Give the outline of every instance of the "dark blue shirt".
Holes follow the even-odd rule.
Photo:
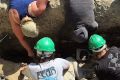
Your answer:
[[[9,9],[16,9],[18,11],[20,19],[21,19],[27,15],[28,16],[30,16],[28,12],[28,7],[30,3],[34,1],[35,0],[10,0],[9,5]]]

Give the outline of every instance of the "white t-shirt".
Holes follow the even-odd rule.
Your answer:
[[[28,65],[28,69],[27,69],[33,80],[64,80],[63,77],[63,71],[64,69],[68,69],[70,65],[69,61],[65,60],[66,59],[57,58],[56,59],[48,61],[49,62],[46,62],[38,64],[32,63]]]

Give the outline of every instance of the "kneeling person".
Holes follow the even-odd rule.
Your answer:
[[[108,48],[106,42],[106,41],[102,36],[95,34],[94,34],[90,37],[89,42],[89,49],[92,50],[93,54],[93,57],[96,63],[95,68],[94,67],[97,76],[99,80],[120,80],[120,65],[119,67],[120,63],[120,52],[119,48],[115,47]]]
[[[33,79],[34,80],[63,80],[63,70],[68,69],[70,65],[70,63],[66,60],[59,58],[55,58],[55,59],[53,58],[55,50],[55,46],[53,41],[49,38],[47,37],[43,37],[45,38],[40,39],[35,46],[35,48],[37,51],[37,57],[39,60],[39,62],[37,63],[30,63],[29,65],[25,66],[21,72],[26,76]]]

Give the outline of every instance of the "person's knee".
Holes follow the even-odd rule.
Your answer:
[[[91,26],[93,29],[97,29],[98,28],[98,24],[95,20],[91,25]]]
[[[94,22],[89,24],[86,26],[87,28],[90,32],[90,33],[96,31],[98,28],[98,24],[95,20]]]
[[[46,10],[47,5],[45,4],[40,6],[39,7],[39,11],[41,11],[42,12]]]
[[[74,32],[73,39],[74,40],[80,43],[85,42],[88,38],[88,33],[87,29],[83,26],[82,25],[78,25],[78,28],[75,30],[74,30],[73,34]]]

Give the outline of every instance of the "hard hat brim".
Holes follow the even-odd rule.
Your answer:
[[[103,47],[97,50],[92,50],[92,52],[100,52],[106,48],[107,47],[106,43]]]

